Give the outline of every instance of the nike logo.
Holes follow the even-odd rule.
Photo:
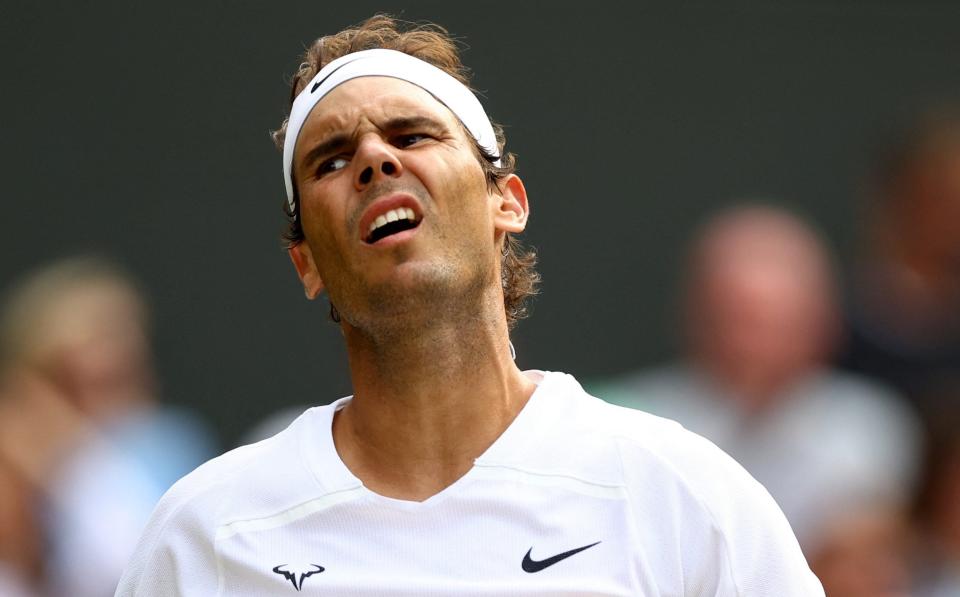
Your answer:
[[[576,554],[592,547],[600,543],[600,541],[594,543],[564,552],[542,560],[535,560],[531,558],[532,547],[527,552],[522,562],[522,568],[525,572],[530,573],[538,572],[559,562]]]
[[[327,79],[341,68],[350,62],[345,63],[340,65],[334,70],[327,74],[324,78],[320,80],[315,82],[311,89],[310,94],[314,93]]]

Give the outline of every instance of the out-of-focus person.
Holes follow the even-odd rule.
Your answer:
[[[932,440],[921,492],[916,505],[916,511],[919,534],[918,549],[916,555],[916,586],[914,597],[955,597],[960,595],[960,430],[960,413],[939,420],[931,432]]]
[[[178,478],[215,453],[208,427],[187,411],[158,406],[149,342],[147,308],[140,292],[126,273],[110,262],[90,256],[59,261],[31,273],[7,291],[0,315],[0,473],[7,469],[31,491],[31,504],[43,504],[42,508],[19,508],[28,519],[18,521],[34,530],[21,532],[28,548],[39,555],[30,562],[12,562],[12,566],[26,570],[35,589],[52,596],[93,597],[111,595],[141,531],[159,497]],[[4,518],[0,538],[10,531],[10,522]]]
[[[848,340],[838,361],[843,367],[883,380],[897,387],[920,411],[927,422],[935,422],[944,412],[960,410],[960,107],[934,110],[921,116],[895,143],[891,143],[869,188],[863,250],[849,297],[847,311]]]
[[[37,526],[38,520],[34,511],[31,488],[16,469],[0,458],[0,595],[7,597],[32,597],[36,595],[34,588],[38,581],[41,573],[40,534]]]
[[[690,259],[684,307],[687,354],[680,362],[657,370],[639,372],[595,390],[601,397],[676,420],[722,447],[766,487],[784,510],[827,594],[833,597],[879,597],[905,594],[908,584],[904,514],[916,473],[920,435],[918,424],[894,392],[877,383],[831,370],[827,365],[837,340],[839,319],[834,274],[825,246],[809,226],[792,214],[770,206],[744,205],[725,211],[708,222],[695,243]]]

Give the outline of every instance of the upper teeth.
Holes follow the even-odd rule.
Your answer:
[[[370,233],[390,222],[392,222],[403,219],[415,221],[416,217],[414,211],[410,208],[401,208],[393,209],[377,217],[374,222],[370,225],[369,232]]]

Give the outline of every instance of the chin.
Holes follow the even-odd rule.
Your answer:
[[[475,271],[466,272],[457,270],[449,265],[425,262],[409,262],[394,268],[390,275],[378,280],[369,280],[363,293],[368,299],[365,309],[369,315],[365,320],[394,320],[401,319],[408,322],[437,320],[439,314],[449,314],[462,309],[468,309],[473,302],[480,299],[485,282],[484,278]]]

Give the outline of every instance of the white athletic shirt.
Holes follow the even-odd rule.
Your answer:
[[[386,498],[367,490],[341,461],[332,442],[332,415],[351,398],[309,410],[276,437],[231,451],[203,465],[176,484],[160,502],[115,595],[122,597],[310,595],[327,596],[631,596],[654,597],[823,596],[822,587],[807,565],[787,521],[767,492],[730,458],[712,444],[671,421],[606,403],[587,394],[571,375],[545,372],[536,390],[512,424],[461,479],[422,503]]]

